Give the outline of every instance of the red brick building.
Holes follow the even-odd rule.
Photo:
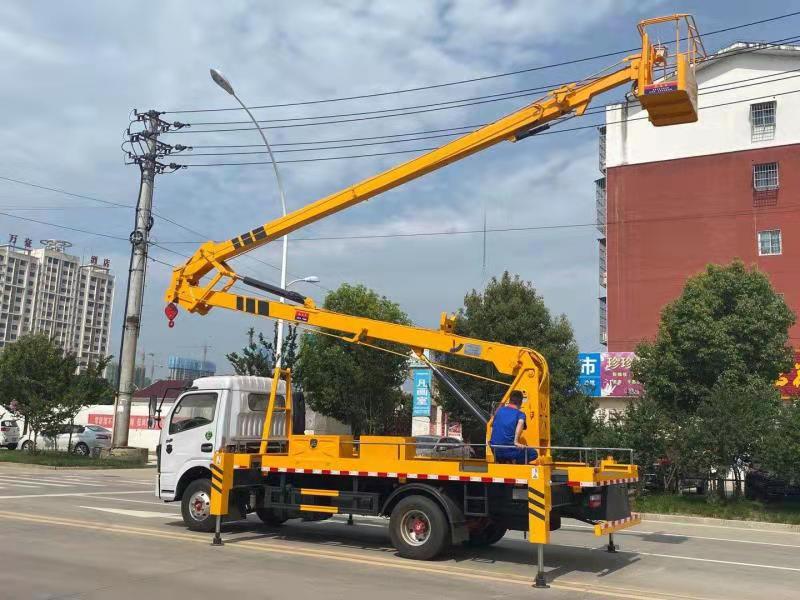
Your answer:
[[[632,351],[640,340],[654,337],[662,308],[680,294],[687,278],[702,271],[708,263],[728,263],[737,257],[764,271],[795,313],[800,312],[800,84],[800,77],[792,77],[800,67],[800,47],[765,48],[749,44],[735,44],[697,68],[700,110],[698,123],[654,129],[633,102],[609,107],[601,134],[601,168],[605,176],[597,181],[598,225],[604,236],[600,240],[600,336],[610,351]],[[792,345],[800,348],[800,324],[790,331]]]

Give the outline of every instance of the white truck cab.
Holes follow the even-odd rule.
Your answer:
[[[253,376],[215,376],[196,379],[191,387],[179,396],[161,423],[161,431],[157,454],[158,459],[156,495],[166,502],[181,501],[183,520],[192,529],[210,532],[213,528],[213,520],[210,516],[211,459],[214,452],[225,447],[254,447],[260,444],[272,379]],[[276,414],[273,420],[271,439],[286,436],[286,424],[282,414]],[[299,394],[295,394],[293,416],[300,421],[299,431],[303,430],[304,412]],[[277,403],[279,407],[283,401],[284,382],[280,381]],[[247,505],[238,506],[242,518],[250,510]]]

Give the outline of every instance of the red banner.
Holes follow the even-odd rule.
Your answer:
[[[90,413],[88,416],[88,424],[92,424],[108,428],[109,429],[113,429],[114,416],[110,414]],[[156,430],[161,428],[155,422],[152,427],[148,427],[148,416],[132,415],[130,417],[129,428],[139,430]]]
[[[800,397],[800,352],[795,357],[793,368],[787,373],[781,375],[775,383],[776,387],[780,390],[781,396],[785,398],[790,397]]]

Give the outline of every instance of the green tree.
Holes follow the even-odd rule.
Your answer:
[[[408,400],[399,389],[406,378],[408,369],[408,350],[403,347],[376,341],[370,343],[391,351],[391,353],[346,342],[322,333],[310,333],[303,336],[297,362],[296,376],[306,394],[306,400],[311,408],[320,413],[337,419],[349,425],[356,436],[363,434],[381,434],[389,432],[395,416],[402,406],[408,405]],[[343,285],[326,295],[324,307],[337,312],[396,323],[409,324],[409,319],[397,304],[362,285]]]
[[[63,415],[60,408],[73,383],[77,366],[77,362],[73,354],[65,352],[43,334],[30,334],[19,338],[16,342],[6,347],[0,355],[0,403],[7,406],[14,401],[18,414],[24,418],[26,426],[35,434],[43,433],[51,435],[62,421]]]
[[[579,372],[578,348],[571,325],[565,315],[553,316],[531,283],[505,272],[500,278],[493,278],[482,292],[474,290],[465,296],[464,305],[458,312],[455,329],[458,334],[475,338],[531,348],[543,354],[548,362],[551,378],[551,404],[553,445],[581,445],[591,428],[594,409],[592,401],[577,388]],[[454,373],[454,377],[462,388],[487,412],[502,398],[506,388],[490,382]],[[499,374],[491,364],[443,354],[439,360],[451,366],[494,379],[511,380]],[[477,438],[481,435],[471,416],[455,398],[446,392],[438,399],[451,416],[472,425]]]
[[[278,328],[277,321],[274,325],[273,341],[268,342],[261,331],[256,335],[254,327],[247,330],[248,344],[240,351],[242,353],[232,352],[225,355],[237,375],[250,375],[266,377],[272,377],[275,369]],[[284,355],[283,364],[285,368],[293,368],[297,358],[297,328],[289,324],[287,328],[287,334],[284,339],[283,350]]]
[[[790,366],[793,352],[788,344],[788,329],[795,323],[795,316],[772,287],[767,277],[755,268],[749,269],[739,260],[725,266],[709,265],[703,273],[689,279],[680,297],[663,309],[656,339],[639,345],[633,368],[635,377],[644,384],[646,394],[668,421],[680,428],[680,439],[673,444],[673,464],[702,475],[715,471],[720,479],[731,469],[738,478],[740,464],[756,456],[765,439],[764,434],[780,416],[778,410],[779,396],[773,385],[779,374]],[[724,494],[724,486],[718,486],[719,494]]]
[[[722,377],[731,383],[736,376],[741,382],[751,376],[762,382],[772,383],[791,366],[793,352],[788,343],[788,330],[795,322],[795,316],[781,296],[774,291],[766,275],[754,268],[750,270],[738,259],[727,266],[709,265],[703,273],[689,279],[680,297],[664,308],[655,341],[640,344],[636,350],[638,359],[633,366],[634,374],[652,397],[671,410],[692,415]]]
[[[55,410],[57,414],[56,418],[59,423],[68,423],[72,425],[77,414],[84,407],[96,404],[112,404],[114,400],[115,388],[104,378],[103,374],[112,357],[101,357],[98,361],[89,363],[84,370],[74,375],[67,390]],[[72,433],[70,432],[68,443],[68,450],[72,449]]]
[[[677,483],[677,475],[684,466],[685,449],[690,442],[687,438],[686,425],[672,420],[659,404],[650,398],[645,397],[629,403],[624,412],[612,414],[606,421],[598,417],[590,434],[587,438],[587,446],[603,448],[629,448],[633,450],[632,462],[639,467],[639,490],[643,489],[647,476],[654,475],[660,480],[660,485],[665,489],[673,489]],[[632,458],[626,454],[617,454],[616,459],[627,463]]]
[[[758,459],[759,466],[767,471],[778,475],[789,482],[800,485],[800,401],[793,401],[779,407],[777,417],[770,427],[766,428],[764,437],[759,448]]]

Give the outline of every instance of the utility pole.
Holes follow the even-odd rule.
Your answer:
[[[121,344],[118,392],[115,404],[115,413],[112,442],[112,448],[122,448],[128,446],[130,412],[134,386],[136,355],[140,327],[148,252],[149,232],[154,222],[151,213],[156,167],[157,136],[160,130],[157,114],[146,113],[144,120],[145,128],[144,142],[148,151],[139,160],[141,175],[140,190],[136,208],[135,228],[130,235],[131,249],[126,306]]]
[[[131,132],[130,125],[126,132],[128,139],[122,147],[127,159],[126,164],[136,164],[140,167],[141,181],[136,210],[135,227],[130,235],[131,253],[122,337],[121,342],[114,424],[112,443],[112,448],[126,448],[128,444],[131,405],[134,388],[137,344],[140,331],[149,242],[149,233],[153,225],[152,205],[155,175],[167,172],[173,172],[184,167],[173,163],[166,165],[158,159],[189,148],[179,145],[172,146],[158,140],[158,136],[174,129],[179,129],[187,125],[179,122],[169,123],[161,119],[162,112],[151,110],[144,113],[134,112],[134,121],[143,124],[143,130]]]

